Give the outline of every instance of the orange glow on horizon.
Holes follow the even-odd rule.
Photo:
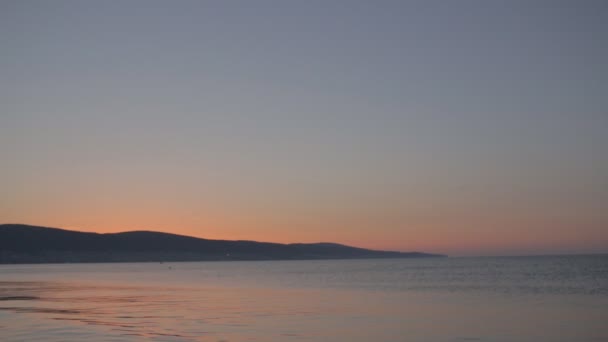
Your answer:
[[[566,211],[550,215],[516,208],[504,213],[500,207],[475,209],[475,205],[459,202],[456,207],[449,202],[431,211],[418,202],[389,202],[389,207],[365,206],[363,202],[357,203],[340,202],[340,206],[332,206],[332,203],[292,200],[291,206],[278,203],[235,201],[230,198],[181,198],[179,191],[166,187],[161,197],[144,187],[132,189],[121,197],[110,192],[104,193],[102,186],[75,188],[73,193],[65,192],[61,201],[32,196],[27,203],[0,213],[6,223],[21,223],[91,232],[106,233],[139,230],[158,231],[210,239],[247,240],[282,243],[295,243],[332,242],[365,248],[404,251],[415,251],[453,255],[499,255],[604,252],[608,252],[608,239],[604,227],[605,220],[601,213],[594,215],[571,214]]]
[[[574,233],[566,234],[562,233],[551,236],[522,239],[514,234],[510,236],[493,232],[481,235],[446,234],[442,235],[431,230],[408,233],[407,232],[379,235],[375,236],[372,232],[361,230],[358,234],[353,232],[337,232],[326,234],[318,230],[282,230],[278,227],[253,227],[234,220],[208,219],[205,223],[195,224],[190,223],[174,224],[160,220],[146,224],[120,217],[112,219],[106,218],[93,224],[86,222],[84,218],[67,220],[55,219],[47,219],[23,222],[12,222],[89,232],[104,233],[112,233],[136,230],[157,231],[208,239],[229,240],[248,240],[281,243],[298,243],[333,242],[358,247],[382,250],[411,251],[446,254],[453,256],[545,254],[560,253],[578,253],[586,248],[592,252],[606,252],[607,241],[602,241],[600,236],[578,236]]]

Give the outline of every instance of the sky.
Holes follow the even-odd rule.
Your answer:
[[[0,4],[0,223],[21,223],[97,232],[155,230],[215,239],[241,239],[287,243],[330,241],[370,248],[443,253],[458,256],[608,252],[608,4],[604,1],[466,1],[364,1],[350,0],[320,1],[143,1],[57,1],[2,0]]]

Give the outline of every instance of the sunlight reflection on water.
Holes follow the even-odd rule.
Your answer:
[[[608,341],[608,332],[605,327],[608,306],[606,258],[571,261],[545,259],[523,260],[385,260],[213,263],[135,264],[55,265],[0,265],[0,337],[4,341],[42,340],[47,341],[123,341],[142,340],[165,341],[271,341],[298,340],[327,341],[583,341]]]

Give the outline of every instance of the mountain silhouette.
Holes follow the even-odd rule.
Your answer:
[[[437,257],[442,255],[413,252],[402,252],[371,250],[332,243],[303,243],[285,244],[238,240],[213,240],[153,231],[134,231],[119,233],[93,233],[19,224],[1,224],[0,229],[0,263],[54,263],[77,262],[119,262],[174,261],[237,260],[287,260],[322,259],[388,258]]]

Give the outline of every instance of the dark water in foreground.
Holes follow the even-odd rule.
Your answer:
[[[472,258],[308,261],[156,263],[31,265],[0,265],[0,341],[347,341],[608,341],[608,256],[567,256],[558,257]]]

